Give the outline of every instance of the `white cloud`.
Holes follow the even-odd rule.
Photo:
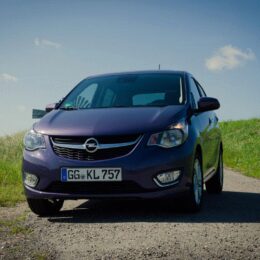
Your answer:
[[[34,41],[35,46],[40,46],[41,42],[40,44],[40,39],[39,38],[35,38]]]
[[[251,60],[255,59],[255,55],[252,50],[248,49],[244,51],[238,48],[231,45],[226,45],[218,50],[213,56],[207,59],[206,58],[205,64],[208,69],[212,71],[218,71],[226,69],[233,69],[239,66],[245,62]]]
[[[0,73],[0,81],[9,82],[17,82],[18,79],[14,76],[6,73],[2,73],[1,75]]]
[[[52,47],[57,49],[63,46],[59,43],[55,42],[45,39],[35,38],[34,41],[35,46],[41,47],[39,46],[46,47]]]

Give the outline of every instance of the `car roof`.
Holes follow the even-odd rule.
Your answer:
[[[87,79],[99,77],[114,76],[119,76],[135,74],[135,75],[148,74],[182,74],[183,76],[188,75],[190,75],[191,74],[185,71],[181,71],[167,70],[144,70],[142,71],[132,71],[120,72],[108,73],[102,74],[92,75],[86,78]]]

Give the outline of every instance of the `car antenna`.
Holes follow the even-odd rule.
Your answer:
[[[161,66],[159,63],[158,70],[160,70]]]

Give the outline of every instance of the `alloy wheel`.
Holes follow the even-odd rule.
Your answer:
[[[196,158],[194,164],[193,182],[193,189],[195,201],[197,205],[199,205],[201,201],[203,185],[202,184],[202,173],[201,166],[200,162],[198,158]]]

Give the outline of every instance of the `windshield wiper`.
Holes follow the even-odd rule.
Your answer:
[[[79,108],[78,107],[68,106],[66,107],[60,107],[60,109],[65,110],[78,110]]]

